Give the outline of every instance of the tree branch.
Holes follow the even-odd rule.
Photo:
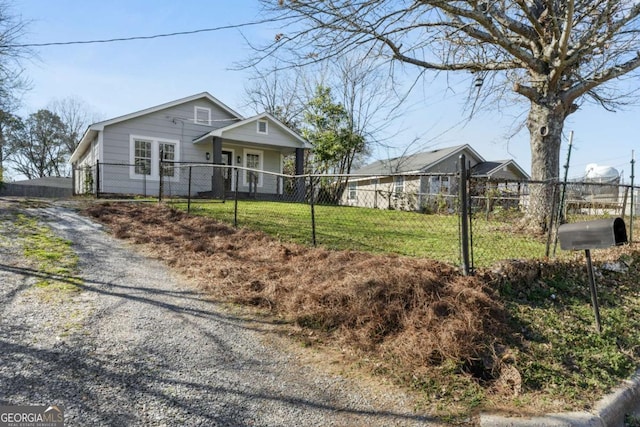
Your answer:
[[[520,84],[521,83],[515,83],[513,87],[513,90],[517,93],[524,96],[530,100],[535,102],[540,95],[538,91],[537,91],[533,88],[529,86]]]
[[[562,93],[562,98],[565,103],[570,104],[574,102],[578,98],[596,87],[601,85],[606,82],[622,76],[640,67],[640,50],[636,56],[636,57],[622,64],[612,66],[600,74],[592,78],[579,83]]]
[[[423,3],[432,5],[444,11],[449,16],[454,27],[463,32],[475,40],[492,44],[498,45],[528,67],[540,72],[544,70],[544,64],[529,52],[521,48],[521,43],[515,43],[494,25],[494,24],[488,17],[490,15],[474,10],[465,9],[457,7],[450,2],[441,0],[423,0]],[[459,17],[463,17],[475,22],[488,32],[481,31],[473,25],[465,23]]]

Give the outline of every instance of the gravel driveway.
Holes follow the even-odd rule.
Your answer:
[[[161,262],[140,255],[102,231],[100,226],[70,210],[57,206],[26,210],[31,215],[37,215],[60,236],[71,241],[78,256],[83,291],[55,303],[38,298],[33,286],[41,273],[30,267],[23,257],[21,246],[12,234],[10,215],[6,202],[0,202],[0,299],[0,405],[32,404],[47,405],[56,403],[64,405],[66,426],[126,426],[130,425],[189,426],[372,426],[436,425],[434,421],[414,413],[410,400],[397,392],[389,393],[367,386],[364,382],[335,376],[310,366],[304,366],[296,356],[269,342],[269,326],[256,320],[243,319],[217,304],[204,300],[196,290],[171,273]]]

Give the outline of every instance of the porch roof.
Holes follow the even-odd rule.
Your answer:
[[[245,143],[261,145],[267,145],[286,149],[301,148],[309,149],[312,148],[311,144],[295,132],[290,129],[277,119],[268,113],[264,113],[236,122],[230,125],[213,130],[195,138],[192,142],[196,144],[211,140],[211,138],[219,138],[240,143]],[[257,134],[253,135],[247,134],[243,135],[242,138],[234,137],[230,135],[233,130],[265,119],[280,129],[288,138],[266,138]]]

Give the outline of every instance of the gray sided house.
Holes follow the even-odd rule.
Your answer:
[[[94,124],[88,128],[70,160],[74,170],[74,194],[93,192],[98,184],[100,193],[135,195],[158,195],[162,180],[164,194],[183,196],[189,192],[188,165],[192,164],[191,195],[206,194],[221,197],[224,192],[235,188],[236,174],[220,169],[214,170],[213,165],[231,165],[243,167],[239,176],[238,189],[242,192],[253,190],[256,194],[275,195],[283,191],[283,185],[275,176],[265,173],[253,173],[250,169],[282,174],[284,156],[296,155],[296,167],[301,174],[303,153],[309,146],[305,140],[268,113],[245,118],[206,92],[198,94]],[[175,162],[175,167],[164,167],[160,172],[160,155],[166,162]],[[95,167],[99,160],[100,168]],[[194,166],[208,164],[213,166]]]
[[[468,144],[464,144],[375,162],[355,171],[342,198],[342,204],[346,205],[387,209],[421,210],[430,209],[437,210],[450,207],[453,199],[457,196],[458,187],[455,175],[459,169],[460,155],[464,154],[471,169],[472,177],[487,178],[496,182],[500,180],[529,180],[528,174],[513,160],[497,161],[487,161]]]

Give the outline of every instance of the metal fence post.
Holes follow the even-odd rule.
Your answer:
[[[552,256],[556,257],[557,242],[558,244],[557,232],[560,225],[566,223],[565,212],[565,205],[566,191],[568,179],[568,174],[570,163],[573,139],[573,131],[571,131],[569,137],[567,159],[564,168],[564,176],[560,196],[560,200],[557,209],[555,230],[553,230],[553,226],[550,225],[549,233],[555,232]],[[556,210],[552,208],[552,214],[551,221],[553,221],[553,216]],[[555,190],[553,202],[555,205],[556,197]],[[546,256],[549,256],[549,249],[547,246]]]
[[[598,333],[602,332],[598,299],[594,276],[594,271],[592,263],[591,254],[589,249],[585,249],[585,254],[587,262],[587,266],[591,298],[592,302],[592,306],[594,313],[596,325],[596,329]]]
[[[77,173],[76,172],[76,167],[72,165],[71,171],[72,189],[72,196],[73,196],[77,195],[76,178]],[[2,169],[0,165],[0,184],[2,181]]]
[[[190,213],[191,201],[191,195],[192,175],[192,166],[189,166],[188,171],[188,207],[187,211],[188,215]]]
[[[309,197],[311,212],[312,237],[312,243],[315,248],[317,243],[316,238],[316,234],[315,211],[315,204],[314,206],[315,193],[313,181],[313,177],[309,175],[310,185],[310,199]]]
[[[635,157],[634,150],[632,150],[631,169],[631,173],[630,177],[631,183],[631,198],[630,202],[631,206],[630,211],[629,236],[628,242],[633,244],[633,227],[635,206],[634,199],[634,173]]]
[[[573,138],[573,131],[571,131],[569,137],[568,150],[566,164],[563,166],[565,170],[564,172],[564,176],[560,198],[560,202],[558,206],[557,222],[558,226],[566,221],[565,220],[564,214],[565,208],[564,203],[565,203],[567,183],[568,181],[568,173],[570,165],[570,161],[572,148]],[[555,254],[555,246],[554,248],[554,256]]]
[[[238,202],[239,180],[239,170],[238,168],[234,168],[235,174],[235,181],[234,202],[234,227],[237,228],[238,224],[237,218],[238,214]]]
[[[545,252],[545,257],[549,257],[551,250],[551,241],[554,234],[554,230],[556,231],[556,237],[554,241],[554,246],[553,253],[554,257],[557,243],[557,227],[554,229],[555,214],[557,207],[557,201],[558,183],[554,182],[549,183],[544,185],[553,185],[552,200],[551,214],[549,218],[549,222]],[[559,222],[559,213],[557,219]]]
[[[163,150],[160,150],[159,169],[159,184],[158,197],[158,201],[161,202],[162,201],[163,189],[163,177],[164,173],[163,168]]]
[[[95,179],[96,184],[95,193],[96,199],[100,199],[100,164],[99,160],[96,160],[96,181]]]
[[[459,158],[460,162],[459,186],[460,210],[459,214],[461,217],[460,227],[461,225],[461,234],[460,244],[462,263],[463,275],[470,275],[469,248],[469,224],[468,207],[467,174],[466,156],[462,153]]]

